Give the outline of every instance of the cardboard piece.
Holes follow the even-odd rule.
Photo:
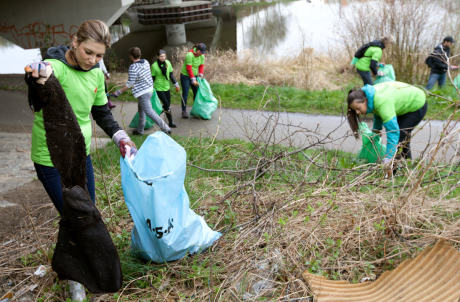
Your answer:
[[[423,301],[438,302],[460,302],[460,252],[441,239],[435,246],[426,248],[417,258],[405,260],[395,270],[384,272],[376,281],[354,284],[344,281],[331,281],[324,277],[311,274],[306,271],[302,275],[308,283],[313,293],[316,302],[383,302],[403,302],[419,302]]]

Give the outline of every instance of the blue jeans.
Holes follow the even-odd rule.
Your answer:
[[[188,76],[181,74],[180,79],[181,84],[182,88],[182,111],[186,111],[186,107],[189,90],[189,89],[191,85],[194,97],[195,98],[197,93],[198,87],[193,85],[192,86],[192,82],[189,76]]]
[[[362,71],[357,69],[357,72],[361,77],[363,81],[364,85],[369,84],[369,85],[373,85],[373,81],[372,79],[371,72],[369,71]]]
[[[442,88],[445,83],[446,79],[446,73],[440,74],[431,72],[426,87],[427,90],[431,90],[438,81],[438,87],[441,88]]]
[[[42,165],[34,163],[35,168],[38,178],[42,183],[45,189],[56,208],[61,215],[62,213],[63,201],[62,190],[62,186],[60,174],[56,168]],[[89,193],[92,201],[95,203],[95,184],[93,168],[91,159],[88,154],[86,161],[87,187]]]

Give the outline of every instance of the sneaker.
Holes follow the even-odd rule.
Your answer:
[[[174,123],[170,122],[172,123],[169,123],[169,127],[172,128],[176,128],[177,127]]]
[[[132,135],[142,135],[144,134],[137,131],[138,130],[133,130],[132,133]]]
[[[77,281],[68,280],[69,287],[69,291],[71,296],[72,301],[82,302],[85,301],[86,297],[86,294],[84,286],[80,283],[76,282]]]
[[[189,114],[185,111],[182,111],[182,118],[187,119],[189,118]]]

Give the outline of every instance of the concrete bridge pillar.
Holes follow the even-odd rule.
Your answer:
[[[185,24],[167,24],[169,25],[165,25],[166,31],[167,40],[167,44],[171,46],[177,46],[182,45],[186,43],[186,37]]]

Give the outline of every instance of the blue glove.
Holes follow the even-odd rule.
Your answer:
[[[119,90],[117,90],[112,94],[114,97],[118,97],[121,93],[121,91]]]

